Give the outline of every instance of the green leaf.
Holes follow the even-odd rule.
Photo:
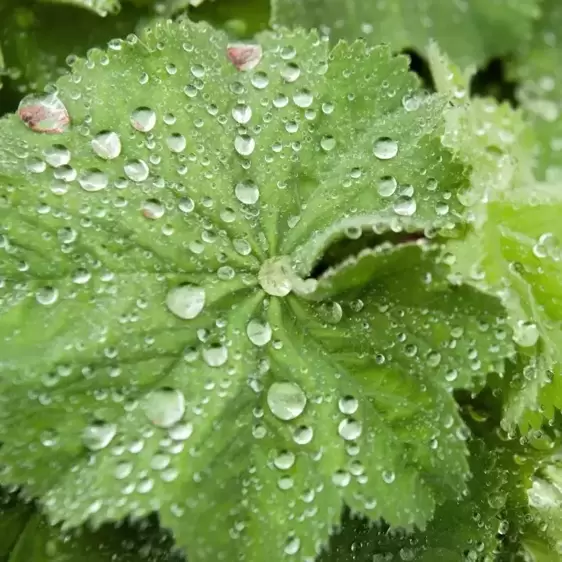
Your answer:
[[[374,43],[389,43],[396,51],[411,47],[425,53],[431,39],[436,40],[448,55],[463,68],[472,65],[480,66],[488,59],[509,53],[519,47],[522,41],[530,37],[534,18],[539,17],[538,0],[497,0],[493,2],[482,0],[461,3],[436,0],[415,3],[405,0],[386,2],[351,0],[344,2],[340,0],[272,0],[272,24],[318,28],[328,31],[333,39],[364,37]]]
[[[140,37],[114,43],[109,53],[95,51],[73,65],[72,75],[59,79],[56,94],[23,100],[18,115],[0,121],[2,255],[0,261],[5,280],[1,290],[0,462],[2,482],[24,484],[29,495],[38,496],[51,519],[73,528],[88,519],[95,524],[156,511],[194,562],[243,556],[248,562],[277,561],[292,553],[305,559],[316,555],[339,520],[344,502],[374,518],[383,517],[394,525],[423,527],[438,503],[460,492],[467,474],[465,431],[451,394],[455,388],[475,388],[511,349],[493,334],[504,322],[497,302],[463,287],[448,288],[443,268],[419,248],[407,246],[357,263],[374,272],[362,287],[348,287],[353,263],[316,281],[306,278],[330,242],[362,230],[446,233],[461,221],[464,208],[456,199],[466,185],[466,171],[441,145],[443,99],[421,95],[403,57],[392,57],[388,48],[342,43],[332,50],[314,34],[287,32],[259,36],[260,46],[229,45],[227,37],[205,25],[160,23]],[[340,294],[356,293],[353,308],[313,302],[325,291]]]
[[[538,163],[537,174],[539,179],[550,181],[559,181],[562,176],[562,103],[558,85],[562,80],[562,33],[562,4],[556,0],[543,0],[542,5],[542,16],[535,27],[531,44],[523,43],[513,70],[516,79],[522,82],[518,92],[518,98],[528,117],[535,126],[538,143]]]
[[[110,560],[118,560],[122,562],[134,562],[140,559],[147,562],[180,562],[183,558],[171,550],[173,543],[169,537],[159,533],[153,522],[144,521],[133,526],[129,522],[118,525],[106,525],[96,531],[83,528],[74,533],[64,533],[57,527],[53,526],[30,504],[23,503],[3,493],[0,502],[0,562],[72,562],[78,560],[82,562],[106,562]]]
[[[103,17],[107,16],[109,14],[117,13],[120,8],[119,0],[39,0],[46,3],[50,3],[54,4],[58,3],[71,5],[90,10]]]
[[[558,322],[562,312],[560,297],[562,293],[561,281],[562,233],[559,217],[562,208],[559,187],[535,183],[531,188],[514,190],[492,198],[486,205],[487,214],[480,224],[462,243],[451,245],[452,252],[456,257],[455,267],[463,279],[471,281],[476,287],[501,297],[509,312],[515,340],[521,348],[522,358],[515,367],[506,392],[505,417],[504,422],[508,428],[518,423],[524,432],[531,426],[538,429],[545,417],[551,420],[557,408],[562,407],[562,388],[561,365],[562,333]]]

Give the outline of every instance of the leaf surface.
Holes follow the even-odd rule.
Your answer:
[[[488,59],[514,51],[525,39],[530,37],[533,20],[540,14],[537,0],[473,0],[469,2],[444,2],[437,0],[413,3],[407,0],[390,1],[332,0],[272,0],[272,23],[277,24],[321,29],[329,32],[334,41],[341,38],[352,39],[362,36],[376,44],[386,42],[396,50],[412,48],[424,53],[433,38],[455,62],[463,67],[471,65],[481,66]]]
[[[467,185],[467,172],[441,144],[443,98],[421,95],[403,57],[392,57],[388,48],[342,43],[332,50],[314,34],[291,32],[261,35],[259,45],[228,44],[227,36],[205,25],[160,23],[139,38],[114,43],[107,53],[94,50],[57,83],[57,93],[23,100],[18,113],[0,121],[2,252],[0,418],[2,482],[24,484],[28,494],[38,496],[51,519],[72,528],[89,519],[94,525],[157,511],[194,562],[241,556],[252,562],[316,556],[339,520],[343,504],[396,525],[423,527],[439,503],[462,490],[467,473],[465,430],[451,394],[455,388],[474,388],[511,350],[494,332],[505,323],[496,301],[447,284],[445,270],[419,248],[410,246],[349,264],[317,282],[307,278],[330,242],[365,230],[447,233],[462,221],[464,208],[457,197]],[[365,305],[341,311],[326,300],[352,290]],[[355,284],[354,267],[378,272]]]

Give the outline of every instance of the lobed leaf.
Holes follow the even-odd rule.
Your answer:
[[[315,557],[338,522],[343,505],[406,528],[425,526],[437,504],[459,495],[467,478],[466,431],[451,394],[457,388],[476,388],[513,351],[498,301],[446,283],[447,270],[426,247],[408,244],[368,252],[315,280],[307,278],[331,242],[364,231],[446,235],[464,220],[459,197],[467,186],[468,171],[441,145],[443,98],[422,95],[404,57],[392,57],[388,48],[342,43],[330,51],[325,41],[303,31],[260,35],[258,44],[229,44],[227,36],[201,24],[160,22],[142,36],[114,42],[109,52],[91,51],[48,95],[24,99],[17,114],[0,121],[0,164],[3,284],[0,290],[0,459],[2,483],[23,484],[28,494],[38,497],[52,521],[71,527],[155,512],[193,561],[243,557],[249,562]]]

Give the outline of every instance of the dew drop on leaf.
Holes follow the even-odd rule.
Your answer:
[[[228,358],[228,350],[225,346],[221,345],[213,345],[203,349],[202,354],[203,360],[211,367],[219,367],[225,364]]]
[[[255,140],[250,136],[246,134],[241,135],[237,135],[234,142],[234,147],[237,153],[243,156],[248,156],[252,154],[255,148]]]
[[[239,182],[235,187],[235,196],[241,203],[249,205],[255,204],[259,199],[260,194],[259,189],[253,182],[248,180],[249,181]]]
[[[314,434],[313,429],[309,426],[303,426],[298,427],[294,430],[293,437],[294,442],[299,445],[305,445],[311,442],[313,438]]]
[[[351,476],[349,472],[342,470],[337,470],[332,476],[332,482],[338,487],[344,488],[348,486],[351,480]]]
[[[514,328],[513,340],[521,347],[531,347],[536,344],[540,336],[538,327],[536,323],[528,321],[519,321]]]
[[[358,400],[354,397],[349,395],[344,397],[340,398],[338,405],[339,409],[342,414],[348,415],[352,415],[357,411],[359,404]]]
[[[124,168],[124,172],[127,177],[131,180],[135,182],[141,182],[147,179],[149,174],[149,168],[147,164],[143,160],[137,159],[139,160],[132,160],[125,163]]]
[[[51,167],[57,168],[69,164],[71,157],[71,152],[64,145],[56,144],[44,150],[44,154],[45,160]]]
[[[228,58],[239,71],[248,71],[253,69],[260,63],[262,56],[262,49],[260,45],[248,43],[232,43],[227,46],[227,54]]]
[[[146,218],[156,220],[162,217],[165,213],[165,208],[159,200],[155,199],[148,199],[142,203],[141,208],[141,212]]]
[[[232,116],[235,121],[240,124],[247,124],[250,120],[252,116],[252,111],[251,107],[245,104],[240,103],[235,105],[232,111]]]
[[[167,137],[166,142],[167,145],[170,150],[175,153],[180,153],[184,151],[187,145],[187,141],[184,135],[180,133],[174,133]]]
[[[117,432],[117,425],[101,421],[97,421],[87,426],[82,433],[82,442],[86,448],[92,451],[96,451],[101,450],[108,446],[115,436]]]
[[[287,541],[284,548],[284,553],[287,555],[292,556],[298,553],[300,549],[301,542],[299,538],[291,535]]]
[[[174,426],[170,428],[168,433],[171,439],[178,441],[185,441],[190,438],[193,432],[193,424],[189,423],[181,423]]]
[[[359,421],[352,419],[345,419],[340,422],[338,428],[338,432],[341,437],[346,440],[351,441],[355,440],[361,435],[362,429],[362,425]]]
[[[132,126],[137,130],[141,132],[147,132],[151,131],[154,127],[156,123],[156,115],[155,111],[147,107],[139,107],[131,113],[130,121]]]
[[[295,456],[293,452],[287,451],[281,451],[275,458],[273,462],[274,466],[280,470],[288,470],[294,465],[295,461]]]
[[[301,415],[305,408],[307,401],[306,395],[303,391],[296,383],[288,382],[274,382],[269,388],[267,395],[267,403],[272,413],[278,418],[285,421],[294,419]]]
[[[381,197],[388,197],[392,196],[395,192],[398,185],[397,180],[392,176],[388,175],[380,178],[378,182],[378,192]]]
[[[193,319],[201,313],[205,305],[206,292],[204,288],[194,285],[181,285],[170,290],[167,295],[166,302],[168,309],[174,314],[180,318],[185,319]]]
[[[185,412],[185,399],[183,394],[178,390],[166,387],[152,391],[143,398],[143,409],[147,417],[154,425],[164,428],[170,428],[180,421]]]
[[[38,290],[35,295],[37,302],[42,305],[49,306],[55,303],[58,299],[59,294],[57,289],[51,286],[47,286]]]
[[[285,297],[292,291],[292,282],[290,277],[291,271],[291,267],[286,258],[282,257],[275,257],[267,260],[262,264],[258,275],[258,279],[263,290],[271,296]]]
[[[386,160],[394,158],[398,152],[398,143],[390,138],[388,137],[381,137],[375,141],[373,149],[374,154],[378,159],[382,160]]]
[[[83,172],[78,178],[78,182],[83,190],[90,192],[94,192],[99,191],[104,189],[108,186],[109,180],[108,175],[98,169],[91,169]]]
[[[37,95],[32,94],[23,98],[18,107],[17,113],[21,120],[33,131],[38,132],[52,134],[60,134],[67,130],[70,123],[70,118],[66,107],[56,94]]]
[[[91,144],[93,151],[101,158],[107,160],[115,159],[120,155],[122,147],[120,138],[117,133],[110,131],[102,131],[92,139]]]
[[[417,204],[415,199],[408,197],[401,197],[393,204],[393,209],[396,214],[400,216],[413,216],[415,213],[417,208]]]
[[[255,345],[259,347],[265,346],[266,344],[270,342],[272,335],[272,330],[270,324],[256,319],[252,319],[248,324],[246,329],[247,335],[251,342]]]

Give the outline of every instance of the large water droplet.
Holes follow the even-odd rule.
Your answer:
[[[202,354],[203,360],[211,367],[219,367],[225,364],[228,358],[228,350],[225,346],[221,345],[214,345],[203,349]]]
[[[35,295],[36,299],[38,303],[45,306],[49,306],[55,303],[58,299],[59,294],[58,289],[49,285],[38,290]]]
[[[82,441],[85,447],[93,451],[97,451],[106,448],[117,433],[117,425],[101,421],[97,421],[85,428],[82,434]]]
[[[359,404],[358,400],[354,397],[350,395],[343,397],[339,400],[338,405],[339,409],[342,414],[351,415],[357,411]]]
[[[155,111],[147,107],[139,107],[131,113],[130,121],[132,126],[137,130],[141,132],[147,132],[151,131],[154,127],[156,123],[156,115]]]
[[[102,131],[92,139],[91,144],[93,151],[100,157],[106,160],[110,160],[116,158],[120,155],[122,146],[120,138],[117,133],[110,131]]]
[[[179,153],[183,152],[185,150],[187,143],[185,136],[179,133],[174,133],[166,139],[167,146],[172,152]]]
[[[147,179],[149,174],[149,168],[145,161],[138,159],[140,160],[132,160],[127,162],[124,166],[124,172],[126,176],[130,179],[135,182],[141,182]]]
[[[374,154],[378,159],[385,160],[391,159],[395,157],[398,152],[398,143],[390,138],[388,137],[381,137],[375,141],[373,149]]]
[[[260,194],[259,189],[253,182],[248,180],[249,181],[239,182],[235,187],[235,195],[238,200],[242,203],[248,205],[255,204],[259,199]]]
[[[303,391],[296,383],[288,382],[274,382],[269,388],[267,396],[267,403],[272,413],[278,418],[285,421],[291,420],[301,415],[305,408],[307,401],[306,395]]]
[[[282,451],[274,459],[273,463],[275,467],[281,470],[288,470],[294,465],[295,461],[295,455],[290,451]]]
[[[272,330],[270,324],[256,319],[252,319],[248,324],[246,329],[247,335],[251,342],[255,345],[260,347],[265,345],[270,342],[272,335]]]
[[[193,319],[201,313],[205,305],[205,300],[206,296],[204,288],[193,285],[183,285],[169,290],[166,300],[167,307],[175,315],[183,319]]]
[[[232,116],[234,120],[240,124],[245,124],[249,122],[252,116],[252,111],[251,107],[245,104],[237,104],[232,110]]]
[[[519,321],[515,327],[513,336],[513,340],[521,347],[533,347],[537,342],[540,335],[538,326],[534,322],[524,321]]]
[[[252,154],[255,148],[255,140],[248,135],[244,134],[242,135],[237,135],[234,142],[234,147],[237,153],[243,156],[248,156]]]
[[[23,98],[18,107],[18,115],[23,122],[32,130],[38,132],[52,134],[59,134],[65,132],[68,128],[70,124],[70,118],[66,107],[56,94],[52,94],[40,95],[32,94]]]
[[[71,157],[71,152],[64,145],[56,144],[45,149],[44,152],[45,161],[51,166],[55,168],[69,164]]]
[[[346,440],[355,440],[361,435],[362,429],[362,425],[359,421],[352,419],[345,419],[340,422],[338,428],[338,432],[341,437]]]
[[[379,179],[378,184],[378,193],[383,197],[388,197],[392,196],[395,192],[397,188],[398,184],[397,180],[392,176],[384,176]]]
[[[84,172],[79,176],[78,181],[81,187],[86,191],[90,192],[94,192],[99,191],[105,189],[108,185],[109,180],[107,175],[99,169],[91,169]]]
[[[396,214],[402,216],[413,216],[415,213],[417,208],[417,204],[415,199],[408,197],[401,197],[393,204],[393,209]]]
[[[167,387],[155,390],[146,395],[143,401],[143,408],[146,415],[153,424],[159,427],[166,428],[170,428],[180,421],[185,412],[185,399],[183,394],[178,390]]]

